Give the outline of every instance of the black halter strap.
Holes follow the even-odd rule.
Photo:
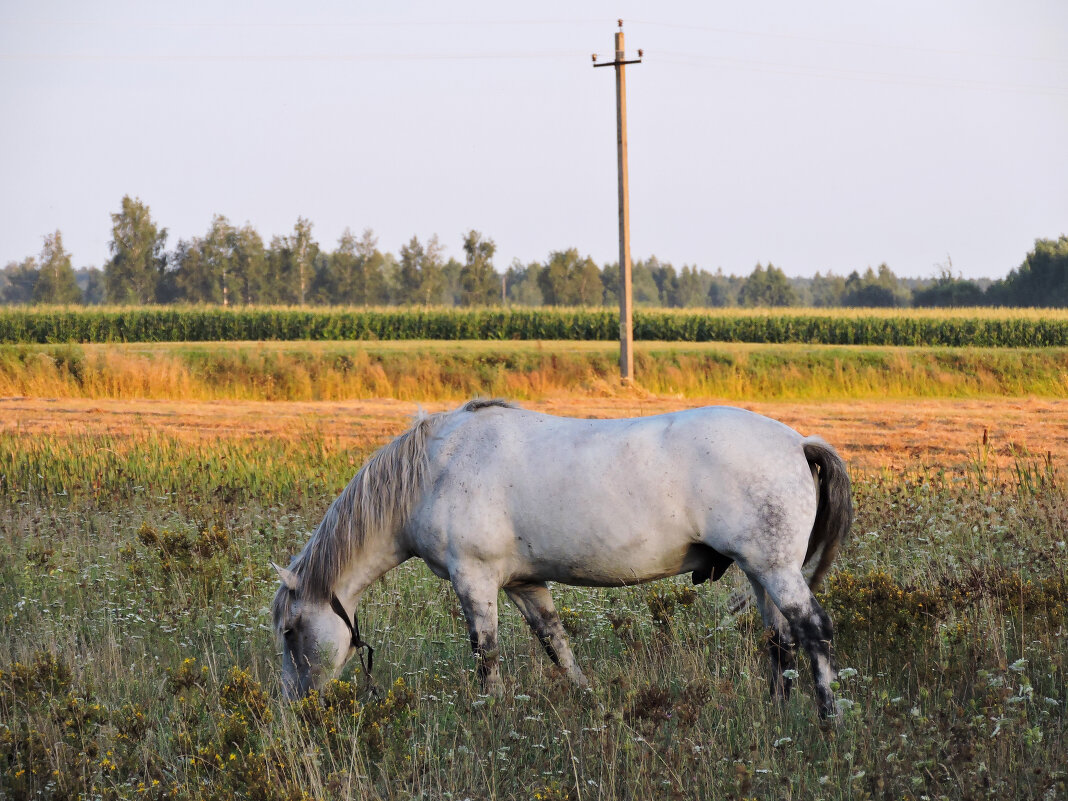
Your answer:
[[[349,621],[348,615],[335,593],[331,599],[331,608],[345,623],[350,632],[351,638],[351,647],[358,650],[365,647],[369,655],[365,664],[362,653],[360,657],[366,676],[370,679],[373,663],[374,649],[361,638],[357,618],[354,611],[352,622]]]

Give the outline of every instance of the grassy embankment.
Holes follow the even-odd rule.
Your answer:
[[[363,457],[319,440],[193,442],[147,434],[131,439],[72,435],[33,440],[8,433],[0,444],[0,795],[10,798],[657,798],[1057,798],[1067,793],[1068,704],[1066,635],[1068,492],[1051,463],[1020,463],[1013,474],[992,475],[981,455],[965,475],[917,471],[903,477],[856,476],[857,525],[821,598],[837,622],[843,720],[831,731],[817,726],[804,661],[798,694],[784,708],[768,703],[759,621],[751,611],[735,618],[725,611],[729,580],[692,589],[686,578],[611,591],[556,588],[558,602],[594,691],[579,694],[558,679],[514,610],[502,606],[502,653],[509,691],[500,702],[478,696],[460,612],[449,588],[418,563],[407,564],[371,589],[360,608],[363,633],[376,647],[376,677],[386,694],[379,701],[361,692],[358,673],[296,707],[279,701],[277,661],[266,608],[276,583],[268,564],[294,552]]]
[[[151,399],[338,400],[383,397],[405,400],[455,400],[484,394],[531,400],[559,394],[610,394],[619,392],[616,345],[592,342],[345,342],[59,345],[0,345],[0,396]],[[852,399],[1031,396],[1058,398],[1068,396],[1068,348],[938,348],[647,342],[636,346],[638,387],[653,394],[729,400]]]

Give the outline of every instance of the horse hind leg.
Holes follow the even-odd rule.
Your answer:
[[[503,684],[500,677],[498,635],[497,585],[493,581],[479,580],[469,576],[453,577],[452,582],[467,622],[470,640],[476,663],[477,673],[483,692],[498,696],[503,695]]]
[[[833,627],[830,619],[813,595],[799,570],[771,575],[762,582],[768,594],[789,623],[793,637],[806,652],[810,662],[815,686],[819,714],[824,718],[831,718],[837,715],[830,683],[835,679],[831,648],[833,636]]]
[[[561,621],[545,582],[506,587],[505,592],[517,607],[544,648],[550,659],[565,672],[577,686],[584,688],[588,686],[588,681],[577,664],[571,649]]]
[[[791,670],[795,667],[796,642],[794,641],[789,623],[754,576],[747,574],[766,629],[769,633],[767,644],[770,670],[769,675],[769,689],[772,697],[784,701],[789,699],[794,679],[784,675],[784,671]]]

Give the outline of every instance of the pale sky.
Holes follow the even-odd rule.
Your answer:
[[[439,235],[449,255],[462,256],[462,232],[474,227],[497,241],[497,269],[573,246],[602,264],[618,258],[613,70],[591,68],[590,53],[610,53],[618,16],[624,19],[628,50],[645,49],[645,63],[628,68],[632,253],[740,275],[769,260],[794,277],[888,264],[899,276],[930,277],[948,260],[965,277],[1001,277],[1020,263],[1035,239],[1068,233],[1068,3],[1063,0],[916,0],[828,2],[483,2],[67,2],[0,0],[0,264],[39,253],[44,235],[59,228],[76,266],[104,265],[111,219],[124,194],[140,197],[170,234],[168,244],[206,232],[215,213],[254,226],[265,239],[290,232],[298,216],[310,218],[320,246],[331,251],[343,230],[375,229],[381,249],[395,252],[412,236]]]

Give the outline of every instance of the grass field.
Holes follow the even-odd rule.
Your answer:
[[[71,398],[287,400],[337,400],[381,397],[417,401],[456,400],[482,395],[538,400],[556,395],[620,395],[616,345],[592,342],[468,342],[464,342],[124,344],[0,346],[0,395]],[[650,342],[637,344],[635,367],[639,390],[658,395],[728,400],[1025,397],[1068,398],[1068,348],[936,348]]]
[[[204,383],[207,401],[188,401],[197,384],[151,378],[157,397],[117,384],[113,396],[80,394],[59,374],[0,394],[48,396],[0,401],[0,796],[13,798],[520,799],[702,798],[818,799],[1058,799],[1068,795],[1068,627],[1068,491],[1061,471],[1068,448],[1064,399],[1001,386],[966,399],[828,401],[813,382],[804,402],[775,401],[788,376],[761,383],[755,367],[747,404],[840,444],[853,463],[858,523],[820,597],[836,621],[842,719],[834,728],[817,725],[805,662],[797,695],[783,708],[767,700],[761,624],[753,612],[729,615],[726,602],[739,577],[691,588],[687,577],[621,590],[554,589],[593,692],[578,693],[557,676],[515,611],[502,605],[501,646],[507,693],[500,701],[478,695],[462,617],[450,589],[420,564],[408,563],[371,589],[360,606],[362,634],[375,646],[378,698],[365,692],[357,672],[297,706],[281,702],[267,605],[276,585],[268,560],[283,561],[301,546],[327,505],[372,450],[402,426],[413,405],[395,400],[291,403],[247,400],[220,379]],[[644,414],[692,404],[698,400],[582,382],[567,367],[532,394],[531,407],[583,415]],[[489,353],[586,365],[609,349],[459,344],[441,350],[413,344],[379,349],[384,362],[454,362],[458,373]],[[168,363],[295,357],[285,346],[211,346],[83,348],[83,357]],[[466,386],[438,378],[422,396],[432,409],[448,406]],[[805,351],[744,349],[748,365],[784,363]],[[308,351],[317,363],[368,351],[324,343]],[[1020,351],[1020,364],[1054,364],[1058,353]],[[980,368],[997,353],[953,353]],[[909,351],[886,358],[923,363],[931,354]],[[499,386],[479,377],[470,386],[494,392]]]

